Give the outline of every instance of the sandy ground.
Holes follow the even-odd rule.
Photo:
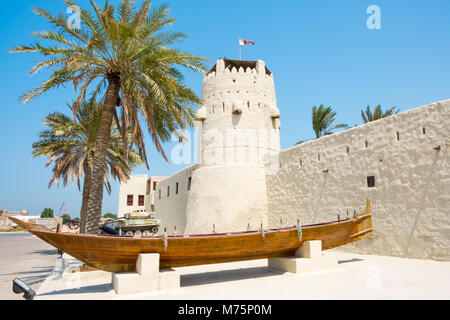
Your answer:
[[[177,289],[143,294],[116,295],[111,286],[111,274],[102,272],[81,278],[76,276],[67,278],[61,276],[62,272],[53,272],[41,287],[38,293],[37,299],[166,299],[191,299],[195,300],[214,299],[257,299],[337,299],[341,300],[352,299],[450,299],[450,262],[445,262],[343,253],[336,250],[330,250],[325,254],[338,256],[339,268],[326,272],[303,275],[299,275],[272,270],[267,267],[267,260],[258,260],[191,267],[175,268],[181,272],[181,287]]]
[[[56,256],[56,249],[31,234],[24,232],[16,232],[12,233],[0,233],[0,300],[23,300],[22,295],[17,295],[12,292],[12,280],[17,277],[24,281],[29,285],[37,292],[43,281],[50,275],[54,268]]]

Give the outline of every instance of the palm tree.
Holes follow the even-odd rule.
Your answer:
[[[162,31],[164,27],[173,23],[174,19],[169,17],[169,8],[164,5],[150,11],[150,0],[144,1],[140,8],[135,8],[132,0],[123,0],[118,6],[116,15],[114,7],[106,0],[104,7],[100,8],[91,0],[93,13],[79,6],[82,29],[75,29],[68,26],[66,17],[62,15],[54,16],[42,9],[35,9],[36,13],[46,18],[57,30],[53,32],[48,31],[32,34],[37,37],[55,42],[54,47],[38,43],[31,45],[20,45],[9,52],[39,52],[46,58],[32,69],[32,74],[47,67],[52,70],[50,78],[39,87],[24,95],[21,99],[26,102],[51,89],[72,82],[75,90],[81,86],[79,95],[74,104],[75,111],[84,99],[89,86],[95,86],[90,99],[94,99],[100,94],[104,93],[103,107],[100,124],[97,134],[90,188],[87,206],[87,233],[97,233],[102,209],[103,185],[105,171],[107,147],[110,138],[111,126],[114,120],[122,136],[126,158],[129,147],[136,145],[140,156],[148,166],[143,134],[138,115],[142,115],[157,150],[167,159],[161,143],[169,140],[172,132],[193,125],[194,109],[190,105],[200,102],[194,92],[183,84],[183,76],[178,67],[183,67],[199,72],[206,70],[202,62],[206,60],[169,47],[176,42],[186,37],[184,33]],[[128,140],[128,127],[133,127],[132,137]],[[73,1],[65,0],[67,5],[74,6]],[[115,109],[119,106],[120,113]]]
[[[401,110],[395,107],[395,106],[383,112],[381,108],[381,105],[379,105],[375,108],[373,112],[371,111],[370,106],[371,105],[368,105],[365,111],[361,110],[361,115],[364,122],[365,123],[366,123],[384,118],[396,114]]]
[[[32,153],[35,157],[40,156],[47,156],[48,160],[46,164],[47,168],[53,162],[52,177],[48,185],[49,189],[54,182],[62,182],[65,188],[69,179],[73,185],[76,178],[79,190],[81,189],[80,180],[84,177],[82,191],[83,197],[80,215],[81,219],[81,227],[80,232],[85,233],[87,200],[90,188],[93,157],[95,153],[95,138],[100,124],[101,106],[96,103],[82,103],[79,109],[75,114],[76,121],[63,114],[56,112],[47,116],[43,123],[50,128],[39,133],[39,141],[32,144]],[[110,175],[121,182],[127,180],[133,166],[142,164],[139,154],[132,149],[128,150],[128,161],[124,161],[124,150],[121,136],[116,127],[113,127],[109,144],[107,149],[104,184],[108,192],[112,192],[109,180]]]
[[[324,108],[324,105],[320,105],[319,107],[314,106],[312,110],[312,121],[313,129],[316,135],[316,139],[321,137],[324,135],[329,135],[333,133],[332,131],[341,128],[345,128],[349,125],[344,124],[340,124],[332,126],[336,116],[336,112],[332,110],[331,106]]]

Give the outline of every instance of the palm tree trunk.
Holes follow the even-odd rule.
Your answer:
[[[87,215],[87,204],[89,193],[91,180],[91,169],[88,164],[86,158],[84,165],[84,172],[83,191],[82,202],[80,214],[80,233],[83,233],[82,234],[86,233]]]
[[[93,234],[97,234],[99,231],[99,224],[102,211],[102,202],[104,186],[104,181],[106,166],[106,159],[107,149],[110,138],[112,121],[115,107],[119,98],[120,84],[120,76],[117,74],[111,74],[108,79],[109,82],[102,111],[99,128],[97,133],[95,151],[93,159],[93,164],[92,173],[87,204],[86,233]]]

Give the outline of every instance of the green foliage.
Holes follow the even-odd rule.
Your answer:
[[[66,214],[62,215],[61,217],[63,220],[63,224],[67,224],[71,219],[70,215]]]
[[[325,135],[329,135],[333,133],[332,131],[341,128],[346,128],[349,126],[345,124],[338,124],[333,126],[333,122],[335,121],[336,112],[332,110],[331,106],[325,108],[323,104],[318,107],[314,106],[312,110],[312,123],[313,129],[316,135],[316,138],[318,138]]]
[[[85,170],[89,170],[93,165],[93,155],[95,148],[97,131],[100,124],[101,110],[101,105],[95,102],[83,102],[77,111],[69,106],[70,110],[75,114],[75,120],[61,113],[57,112],[49,114],[42,122],[50,128],[39,133],[39,140],[32,145],[32,152],[33,156],[45,156],[49,157],[46,166],[49,166],[53,161],[54,165],[52,170],[53,174],[49,184],[49,189],[55,181],[58,183],[62,180],[64,186],[66,186],[69,178],[73,185],[76,178],[79,189],[81,179]],[[111,192],[111,186],[109,180],[110,175],[115,179],[117,178],[121,181],[127,180],[131,171],[134,166],[142,164],[142,161],[138,153],[133,149],[127,150],[128,162],[124,158],[125,151],[122,142],[121,135],[116,126],[113,125],[106,157],[107,169],[111,174],[106,174],[105,181],[106,191]]]
[[[375,108],[373,112],[371,110],[370,104],[369,106],[367,106],[366,110],[361,110],[361,115],[364,123],[366,123],[374,121],[391,116],[391,115],[398,114],[400,110],[400,109],[396,108],[395,106],[390,108],[383,112],[383,111],[380,104]]]
[[[103,216],[103,218],[114,219],[118,218],[117,217],[117,215],[112,213],[105,213]]]
[[[43,218],[54,218],[54,210],[50,208],[46,208],[41,212],[40,217]]]
[[[43,153],[49,157],[48,163],[55,161],[55,170],[51,183],[62,179],[65,184],[69,177],[73,183],[75,178],[79,179],[86,159],[92,169],[92,177],[85,180],[93,182],[86,191],[86,208],[82,208],[82,222],[89,221],[86,225],[93,226],[97,224],[101,208],[103,192],[102,185],[108,178],[109,171],[104,169],[104,161],[108,162],[105,152],[110,137],[107,136],[113,121],[122,140],[124,162],[128,162],[128,151],[134,147],[142,160],[148,166],[148,162],[145,145],[145,131],[147,131],[157,150],[167,162],[167,157],[163,149],[164,142],[171,141],[172,135],[181,139],[185,128],[193,126],[195,118],[194,105],[201,103],[195,92],[184,84],[184,76],[181,69],[188,69],[202,73],[206,71],[204,62],[209,60],[172,48],[176,43],[186,38],[184,33],[174,32],[169,29],[175,20],[169,16],[170,10],[164,5],[150,9],[151,0],[141,1],[140,7],[134,6],[135,0],[121,0],[116,8],[107,1],[103,7],[99,7],[91,0],[91,11],[70,0],[63,0],[67,6],[79,6],[81,29],[69,27],[66,14],[53,15],[42,8],[35,8],[34,12],[45,19],[53,27],[52,31],[36,32],[32,34],[38,40],[28,45],[18,45],[8,53],[40,53],[40,60],[31,70],[32,74],[45,70],[47,75],[42,84],[23,95],[20,100],[25,103],[52,89],[72,85],[77,97],[73,103],[72,112],[74,119],[83,102],[90,104],[103,100],[102,111],[103,117],[96,140],[94,157],[87,149],[82,152],[87,156],[80,156],[80,152],[68,154],[62,161],[55,160],[63,154]],[[65,130],[55,131],[57,139],[63,139]],[[88,232],[98,232],[97,228],[91,228]],[[85,224],[81,223],[83,233]],[[108,163],[110,170],[114,167]]]
[[[117,79],[120,83],[120,98],[116,104],[121,107],[115,116],[115,121],[122,136],[126,155],[128,146],[135,145],[141,158],[148,166],[143,133],[139,118],[143,120],[157,149],[167,161],[161,142],[169,141],[173,132],[177,136],[182,136],[180,129],[193,125],[195,113],[192,105],[200,102],[194,91],[183,84],[185,78],[178,67],[190,69],[199,72],[205,72],[206,68],[203,63],[206,59],[188,54],[172,48],[174,44],[186,38],[185,33],[164,30],[176,20],[169,16],[170,9],[165,4],[150,10],[151,0],[143,1],[140,7],[134,7],[134,0],[122,0],[116,8],[107,1],[102,9],[91,0],[92,11],[79,6],[80,10],[81,29],[70,28],[67,23],[67,17],[61,14],[55,16],[42,8],[35,8],[33,12],[43,17],[54,27],[53,31],[36,32],[31,35],[43,41],[30,44],[17,46],[9,53],[40,53],[43,59],[30,70],[32,74],[47,69],[50,75],[41,85],[20,97],[25,103],[52,89],[72,84],[78,96],[73,104],[74,113],[85,99],[88,89],[92,87],[90,102],[97,101],[97,97],[104,93],[110,79]],[[127,136],[129,126],[133,127],[131,139]],[[64,0],[67,6],[78,5],[72,1]]]

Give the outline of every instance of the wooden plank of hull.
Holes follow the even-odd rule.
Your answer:
[[[167,268],[247,260],[275,257],[292,256],[305,240],[322,240],[322,249],[325,250],[370,237],[372,233],[372,223],[370,209],[370,201],[367,200],[366,210],[356,218],[302,227],[302,240],[299,239],[297,230],[295,227],[265,231],[264,238],[258,231],[238,233],[205,235],[175,236],[169,236],[165,249],[163,237],[146,237],[136,238],[124,236],[96,235],[85,235],[66,233],[55,233],[44,230],[14,218],[14,222],[48,243],[76,258],[88,265],[103,270],[113,272],[124,272],[135,271],[137,259],[140,253],[160,253],[160,268]]]

